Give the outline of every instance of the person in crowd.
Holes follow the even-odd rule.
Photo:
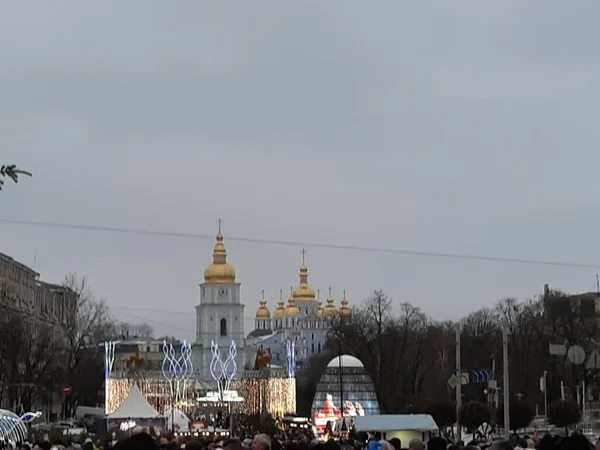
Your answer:
[[[409,440],[409,444],[408,449],[411,450],[424,450],[425,446],[422,440],[417,438],[416,438]]]
[[[189,441],[185,443],[185,450],[204,450],[205,448],[202,443],[197,440],[194,439]]]
[[[496,441],[498,442],[494,442],[490,447],[490,450],[513,450],[513,447],[510,441]]]
[[[240,440],[236,438],[231,438],[226,440],[223,444],[223,450],[242,450],[242,444]]]
[[[440,437],[433,437],[428,441],[427,446],[427,450],[447,450],[448,445],[446,440]]]
[[[254,438],[251,445],[251,450],[270,450],[271,444],[271,439],[268,435],[264,434],[257,434]]]
[[[126,439],[123,443],[119,445],[119,450],[158,450],[159,448],[156,441],[153,437],[146,433],[138,433]]]
[[[382,450],[382,446],[379,442],[381,439],[381,434],[376,432],[372,434],[369,438],[367,446],[367,450]]]
[[[401,450],[402,448],[400,439],[396,437],[393,438],[389,440],[390,444],[393,446],[394,450]]]

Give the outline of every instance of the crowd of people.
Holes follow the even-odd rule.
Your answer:
[[[88,438],[83,445],[71,442],[65,445],[59,442],[52,444],[47,441],[31,443],[4,444],[1,450],[524,450],[528,449],[545,450],[600,450],[600,440],[593,444],[584,435],[556,436],[547,435],[543,437],[525,438],[516,437],[509,441],[454,443],[441,437],[434,437],[425,442],[420,439],[412,439],[405,444],[397,438],[386,440],[378,433],[367,434],[359,433],[350,439],[319,441],[306,434],[298,434],[296,430],[293,434],[285,433],[273,436],[258,434],[251,438],[241,439],[237,438],[213,439],[178,438],[167,434],[155,437],[145,432],[138,433],[119,441],[94,442]]]

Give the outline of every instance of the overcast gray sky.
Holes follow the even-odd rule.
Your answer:
[[[215,235],[217,217],[223,217],[227,250],[241,282],[247,318],[252,318],[263,288],[272,308],[280,290],[297,284],[301,247],[226,241],[230,236],[600,264],[596,242],[600,227],[599,139],[600,61],[598,55],[600,3],[508,0],[488,1],[216,1],[36,2],[17,0],[3,2],[0,12],[0,162],[15,163],[34,172],[34,178],[1,191],[0,218],[166,230]],[[25,263],[35,266],[45,280],[58,281],[70,270],[87,276],[93,287],[126,321],[148,320],[159,331],[192,339],[195,325],[193,313],[204,268],[210,261],[214,240],[93,232],[0,224],[0,250]],[[454,318],[506,296],[529,297],[540,292],[545,282],[571,292],[594,289],[596,270],[309,248],[307,256],[312,287],[325,291],[330,284],[338,301],[343,288],[354,305],[376,288],[382,288],[397,302],[410,301],[438,319]]]

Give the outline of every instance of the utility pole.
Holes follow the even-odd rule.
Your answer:
[[[544,415],[546,420],[547,428],[548,426],[548,399],[547,394],[548,396],[547,387],[547,378],[548,372],[544,370],[543,376],[544,396]]]
[[[510,402],[509,387],[509,365],[508,342],[508,331],[507,327],[503,327],[502,333],[503,335],[503,391],[504,413],[504,432],[506,440],[510,440],[510,407],[509,400]]]
[[[339,369],[340,397],[340,406],[341,418],[342,420],[340,425],[340,429],[341,433],[347,432],[347,426],[345,420],[344,412],[343,377],[343,372],[342,353],[343,351],[342,346],[342,342],[339,336],[337,337],[339,344],[338,369]]]
[[[456,329],[456,376],[457,380],[456,389],[456,399],[457,437],[457,441],[460,441],[462,436],[461,429],[459,422],[459,413],[461,408],[462,400],[462,383],[461,354],[461,328],[459,324]]]
[[[584,379],[582,382],[582,418],[584,423],[584,427],[587,423],[586,414],[587,413],[586,409],[586,384]]]

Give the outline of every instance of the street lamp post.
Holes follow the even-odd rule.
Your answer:
[[[343,366],[342,357],[343,351],[341,338],[336,334],[335,335],[336,339],[339,345],[338,360],[339,379],[340,389],[339,394],[340,392],[340,409],[341,417],[342,421],[341,422],[340,431],[343,433],[347,432],[347,427],[345,422],[344,409],[343,379]]]
[[[456,351],[456,362],[455,360],[456,368],[456,377],[457,381],[456,388],[456,405],[457,436],[457,440],[460,441],[462,436],[461,426],[459,422],[459,418],[462,400],[462,379],[461,356],[461,328],[459,324],[456,329],[455,343]]]
[[[503,353],[503,390],[504,412],[504,429],[505,437],[508,441],[510,438],[510,409],[509,398],[510,400],[509,391],[509,370],[508,363],[509,365],[508,342],[508,331],[507,327],[503,327],[502,331]]]
[[[546,427],[548,430],[548,410],[547,383],[547,376],[548,372],[544,370],[543,374],[544,400],[544,414],[546,422]]]
[[[172,378],[171,383],[171,431],[174,435],[175,431],[174,417],[175,399],[175,390],[174,381]]]
[[[340,344],[340,353],[338,359],[339,372],[340,392],[340,409],[342,421],[341,424],[341,432],[343,433],[347,431],[347,427],[345,422],[344,411],[344,406],[343,383],[343,367],[341,347],[341,341]]]

